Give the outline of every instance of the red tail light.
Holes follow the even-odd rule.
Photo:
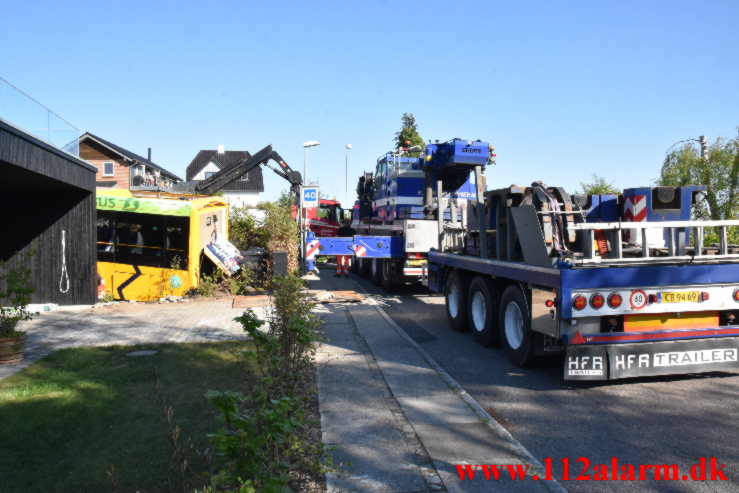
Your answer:
[[[595,293],[597,294],[592,295],[590,299],[590,303],[591,307],[595,309],[599,309],[602,308],[605,303],[605,299],[603,295],[599,293]]]
[[[739,288],[738,288],[734,290],[733,295],[734,301],[739,302]]]
[[[587,299],[582,295],[578,295],[573,298],[572,303],[573,308],[577,309],[575,310],[580,310],[584,309],[587,305]]]
[[[609,307],[613,308],[617,308],[620,307],[623,301],[622,296],[618,293],[611,293],[608,298],[608,303]]]

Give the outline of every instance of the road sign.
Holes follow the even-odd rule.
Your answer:
[[[313,207],[318,207],[319,203],[319,192],[318,187],[313,186],[309,187],[302,187],[302,205],[304,208]]]

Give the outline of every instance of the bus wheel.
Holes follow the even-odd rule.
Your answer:
[[[475,340],[480,346],[492,346],[498,342],[498,336],[496,328],[496,305],[491,284],[487,279],[477,275],[470,284],[467,297],[468,317],[468,324]]]
[[[466,302],[466,291],[462,277],[457,271],[451,271],[445,281],[445,286],[444,290],[446,306],[446,313],[448,318],[449,324],[453,330],[460,332],[468,330],[468,322]]]
[[[507,287],[503,293],[501,299],[499,315],[500,336],[510,360],[517,366],[523,366],[531,362],[533,358],[533,334],[531,330],[529,305],[523,292],[519,286],[514,284]]]
[[[370,276],[371,284],[374,286],[380,286],[382,282],[382,273],[383,263],[382,259],[374,258],[371,261]]]

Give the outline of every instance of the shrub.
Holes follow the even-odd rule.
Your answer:
[[[202,274],[198,285],[196,289],[197,294],[201,296],[207,297],[211,297],[219,288],[220,283],[223,277],[219,270],[214,270],[212,274]]]
[[[251,386],[247,393],[231,392],[208,392],[207,397],[220,412],[226,428],[210,436],[226,466],[213,477],[212,490],[223,490],[279,492],[285,491],[290,480],[290,468],[318,472],[322,472],[326,458],[322,443],[312,444],[309,435],[312,423],[307,421],[305,412],[310,398],[304,390],[306,381],[313,373],[312,360],[315,350],[314,346],[320,321],[311,312],[313,305],[302,290],[302,282],[297,277],[287,276],[273,280],[273,308],[268,317],[268,331],[259,330],[263,323],[250,309],[236,319],[253,341],[256,350],[245,353],[254,363],[259,383]]]
[[[267,250],[271,253],[278,251],[284,251],[288,252],[288,269],[292,272],[298,270],[298,246],[300,239],[298,224],[296,219],[292,215],[292,209],[289,196],[284,195],[281,199],[275,202],[264,203],[259,205],[266,213],[263,228],[267,239]]]
[[[27,306],[30,302],[33,289],[30,285],[31,270],[29,265],[32,252],[20,257],[19,262],[16,266],[11,267],[0,261],[0,338],[11,338],[19,336],[24,332],[16,330],[17,324],[25,320],[29,320],[33,317],[28,311]]]
[[[253,247],[267,248],[268,239],[260,221],[252,215],[246,207],[235,207],[230,209],[229,218],[229,237],[231,242],[240,250],[246,250]]]

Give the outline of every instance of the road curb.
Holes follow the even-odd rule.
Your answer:
[[[531,464],[533,470],[541,479],[545,474],[544,465],[538,460],[480,405],[475,399],[471,397],[457,381],[450,375],[417,343],[388,315],[371,295],[360,284],[354,283],[364,295],[369,304],[375,307],[388,324],[420,354],[426,362],[465,403],[496,435],[510,445],[522,461]],[[554,479],[546,481],[542,479],[541,484],[549,491],[553,493],[568,493],[566,489]]]

